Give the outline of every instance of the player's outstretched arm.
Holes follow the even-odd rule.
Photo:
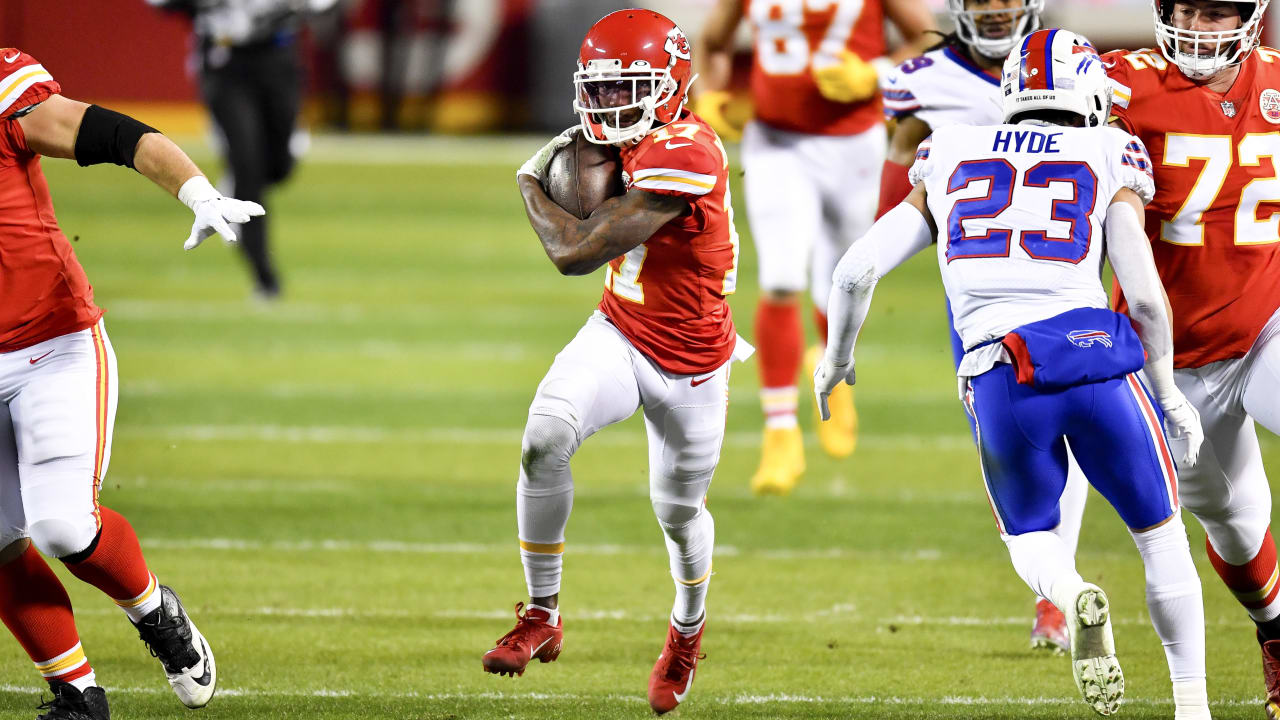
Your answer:
[[[537,234],[548,257],[563,275],[585,275],[645,242],[663,225],[685,213],[689,208],[689,201],[683,198],[635,189],[605,201],[586,220],[580,220],[563,209],[548,197],[536,175],[520,174],[518,183],[530,223]]]
[[[1144,222],[1143,205],[1138,195],[1128,188],[1121,188],[1109,206],[1105,222],[1108,258],[1129,305],[1129,314],[1148,357],[1143,370],[1165,414],[1172,436],[1185,441],[1184,451],[1179,459],[1184,466],[1195,463],[1203,436],[1198,414],[1175,385],[1173,371],[1172,314],[1165,291],[1155,266],[1151,249],[1143,228]]]
[[[191,250],[216,231],[231,243],[237,239],[229,223],[247,222],[251,217],[265,214],[264,209],[256,203],[226,198],[215,190],[191,159],[175,144],[156,130],[128,116],[94,105],[90,105],[54,94],[17,119],[30,149],[41,155],[75,160],[82,166],[109,162],[135,169],[192,209],[197,217],[184,247]]]
[[[932,244],[935,230],[925,202],[926,196],[922,182],[899,205],[879,219],[862,239],[856,240],[839,262],[833,274],[833,285],[826,308],[828,319],[828,341],[825,354],[814,373],[815,394],[822,420],[829,419],[827,399],[830,393],[842,380],[853,386],[856,379],[853,351],[857,336],[866,318],[875,286],[882,277],[914,255]]]

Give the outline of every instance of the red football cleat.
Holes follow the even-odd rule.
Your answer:
[[[536,658],[545,663],[556,660],[561,651],[563,635],[563,618],[559,618],[557,626],[548,625],[549,614],[541,609],[527,608],[522,615],[523,601],[515,605],[517,624],[511,631],[497,641],[497,645],[483,656],[483,666],[486,672],[504,675],[522,675],[528,663]]]
[[[1280,640],[1265,640],[1259,632],[1257,637],[1261,647],[1262,660],[1266,693],[1264,700],[1264,710],[1268,720],[1280,720]]]
[[[705,623],[693,637],[682,636],[674,626],[670,626],[665,646],[652,671],[648,693],[649,702],[654,712],[660,715],[673,710],[685,699],[692,685],[695,669],[699,660],[706,657],[698,652]]]
[[[1070,641],[1068,636],[1065,616],[1051,601],[1040,599],[1036,603],[1035,620],[1030,636],[1030,644],[1033,649],[1046,649],[1058,654],[1067,653],[1070,649]]]

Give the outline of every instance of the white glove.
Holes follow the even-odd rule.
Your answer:
[[[266,210],[258,203],[225,197],[214,188],[204,176],[196,175],[186,181],[178,191],[178,198],[194,212],[195,218],[190,235],[183,245],[184,250],[191,250],[198,246],[207,238],[215,233],[220,234],[227,243],[237,242],[237,238],[229,223],[245,223],[252,217],[264,215]]]
[[[1170,437],[1178,441],[1184,451],[1177,460],[1180,467],[1190,467],[1196,464],[1200,448],[1204,439],[1204,434],[1198,412],[1180,392],[1162,404],[1165,416],[1165,424]]]
[[[573,133],[580,128],[576,125],[567,129],[554,137],[537,151],[517,170],[517,179],[521,175],[530,175],[540,182],[544,180],[545,171],[555,153],[561,148],[574,141]]]
[[[813,379],[816,399],[822,420],[826,422],[830,417],[828,398],[832,390],[843,380],[851,386],[855,384],[856,376],[854,364],[851,357],[844,364],[838,364],[829,356],[824,354],[823,358],[815,369]]]

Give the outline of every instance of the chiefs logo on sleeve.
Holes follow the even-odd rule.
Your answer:
[[[51,95],[60,93],[60,87],[49,72],[34,58],[14,48],[5,48],[0,51],[0,61],[4,61],[0,68],[0,118],[7,117],[11,112],[42,101]]]

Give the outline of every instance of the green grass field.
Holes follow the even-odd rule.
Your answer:
[[[102,500],[132,519],[158,577],[175,587],[217,651],[221,691],[200,718],[644,718],[647,676],[662,645],[673,592],[660,533],[649,506],[643,430],[637,418],[592,437],[575,459],[576,505],[569,527],[562,604],[567,630],[562,658],[513,679],[483,674],[479,656],[512,625],[512,605],[525,595],[515,536],[514,489],[522,423],[536,383],[596,304],[601,279],[559,277],[527,227],[512,176],[531,142],[322,141],[271,207],[288,297],[276,306],[254,305],[237,255],[216,242],[183,254],[191,213],[127,170],[45,161],[60,218],[92,280],[119,358],[121,393],[111,466]],[[993,525],[951,374],[941,290],[931,258],[920,257],[882,283],[858,352],[861,449],[849,462],[825,459],[810,436],[809,472],[792,498],[753,499],[745,487],[757,461],[760,415],[754,360],[734,371],[728,438],[710,497],[719,540],[704,652],[693,693],[677,714],[689,718],[1086,718],[1065,660],[1026,648],[1033,599],[1012,570]],[[1090,500],[1079,557],[1081,571],[1110,592],[1128,691],[1121,718],[1171,718],[1170,686],[1162,650],[1146,619],[1139,557],[1115,513],[1095,493]],[[187,717],[122,614],[97,592],[65,574],[84,643],[118,718]],[[1201,528],[1188,516],[1192,547],[1205,583],[1210,698],[1218,718],[1261,718],[1262,672],[1250,622],[1207,565]],[[32,719],[43,684],[16,643],[0,640],[0,720]],[[742,283],[733,303],[743,335],[750,337],[756,295],[748,226],[742,213]],[[1263,432],[1267,466],[1280,477],[1280,442]],[[809,398],[801,422],[813,428]]]

